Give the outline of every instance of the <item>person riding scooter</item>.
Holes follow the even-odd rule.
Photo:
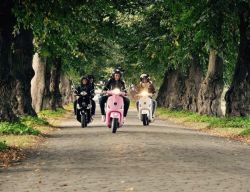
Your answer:
[[[145,91],[153,95],[156,93],[155,87],[154,86],[152,82],[151,80],[150,82],[150,76],[147,74],[141,74],[140,78],[140,82],[136,87],[136,92],[138,93],[142,93],[140,92]],[[153,102],[153,115],[154,117],[154,113],[156,109],[157,104],[156,100],[152,100]],[[136,102],[137,110],[139,109],[139,103],[138,101]]]
[[[120,90],[125,92],[126,94],[126,90],[124,80],[123,82],[121,78],[122,74],[121,71],[119,69],[115,69],[110,80],[107,83],[103,89],[102,93],[106,93],[107,90],[112,90],[116,88],[120,89]],[[102,117],[102,121],[105,121],[105,103],[106,103],[109,96],[107,95],[103,95],[100,99],[99,101],[101,110]],[[127,97],[123,97],[124,103],[124,117],[126,117],[129,107],[130,101]]]
[[[77,87],[74,92],[76,93],[74,94],[79,94],[84,91],[86,92],[89,97],[91,97],[91,93],[88,79],[87,77],[82,77],[80,82],[80,86]],[[77,102],[80,103],[82,102],[80,97],[79,99],[78,97],[78,99],[74,101],[74,113],[76,116],[77,112],[76,108],[77,106]]]
[[[92,111],[91,110],[92,115],[95,115],[96,104],[94,100],[93,99],[95,95],[95,90],[94,77],[93,75],[89,75],[87,76],[89,81],[89,85],[91,97]]]

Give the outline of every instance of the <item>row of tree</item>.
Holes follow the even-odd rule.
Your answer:
[[[0,121],[6,120],[10,121],[16,120],[19,115],[36,115],[35,111],[32,106],[31,89],[31,80],[34,75],[32,60],[34,53],[38,53],[41,67],[35,72],[40,74],[43,80],[37,82],[37,87],[34,92],[40,91],[40,98],[35,110],[46,108],[56,109],[61,106],[64,99],[60,83],[66,76],[71,79],[77,79],[81,74],[92,73],[99,78],[108,74],[111,68],[117,64],[121,65],[125,70],[125,77],[128,83],[134,83],[141,72],[148,72],[160,87],[157,100],[160,105],[165,107],[186,109],[206,114],[220,115],[220,100],[223,87],[229,84],[229,89],[226,95],[227,115],[249,115],[250,111],[250,23],[250,2],[245,0],[202,0],[185,0],[178,2],[172,0],[136,1],[113,0],[109,1],[97,0],[74,1],[58,0],[51,1],[17,0],[1,0],[0,7]]]
[[[249,116],[250,112],[250,43],[250,1],[242,0],[234,0],[230,1],[224,0],[190,0],[177,1],[167,0],[150,2],[145,7],[138,7],[132,12],[127,12],[119,16],[120,35],[120,43],[126,51],[125,54],[127,63],[135,63],[131,67],[133,71],[149,72],[157,82],[162,82],[157,99],[158,103],[162,106],[177,109],[184,109],[211,115],[221,115],[220,104],[224,86],[229,87],[225,97],[226,103],[226,115]]]
[[[1,0],[0,5],[0,100],[0,121],[13,121],[17,119],[19,115],[36,115],[34,108],[38,111],[42,109],[47,108],[55,110],[57,107],[61,107],[64,99],[60,85],[65,76],[69,78],[78,78],[80,74],[86,74],[86,72],[95,72],[95,75],[101,74],[99,64],[104,62],[111,57],[106,48],[112,49],[112,40],[108,38],[112,35],[112,23],[111,19],[114,11],[115,2],[95,1],[68,1],[64,0],[46,1],[38,1],[29,0],[25,1],[13,0]],[[32,92],[36,101],[32,108],[31,87],[31,81],[34,75],[34,71],[32,67],[32,59],[35,52],[39,54],[36,78],[33,82],[33,88]]]

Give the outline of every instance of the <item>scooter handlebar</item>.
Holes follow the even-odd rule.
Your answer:
[[[125,92],[118,90],[109,90],[105,92],[109,95],[117,95],[124,96],[127,94]]]
[[[142,92],[135,95],[141,97],[147,97],[145,96],[151,97],[154,95],[151,93],[146,92]]]

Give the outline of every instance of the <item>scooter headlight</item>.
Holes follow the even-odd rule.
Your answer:
[[[113,91],[114,94],[119,94],[120,92],[121,91],[117,88],[116,87]]]
[[[143,91],[139,94],[142,96],[148,96],[148,92],[147,91]]]
[[[87,103],[83,102],[82,105],[83,107],[87,107]]]

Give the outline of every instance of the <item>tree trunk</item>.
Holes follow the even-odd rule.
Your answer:
[[[38,112],[42,110],[43,104],[43,100],[45,88],[45,81],[46,59],[44,58],[40,58],[37,53],[36,53],[33,58],[33,68],[35,72],[35,76],[33,78],[31,82],[31,89],[32,101],[32,105],[36,112]]]
[[[33,72],[31,63],[32,59],[33,44],[32,43],[32,33],[20,27],[20,33],[15,36],[13,34],[14,25],[16,24],[16,19],[13,14],[12,10],[14,3],[11,1],[6,0],[0,2],[0,70],[0,80],[1,84],[0,99],[1,97],[0,106],[0,120],[7,120],[11,121],[16,119],[16,115],[22,115],[24,114],[35,115],[35,111],[33,110],[31,105],[30,84],[31,79],[34,73]]]
[[[50,59],[47,59],[47,61],[45,68],[45,74],[44,91],[42,101],[42,110],[49,109],[51,109],[50,104],[51,97],[50,88],[51,71],[51,66],[49,65],[50,63],[48,61]]]
[[[13,101],[15,105],[16,101],[17,103],[16,107],[14,109],[16,114],[21,115],[37,115],[32,107],[31,90],[31,80],[34,76],[34,72],[32,67],[33,47],[32,39],[33,39],[31,31],[23,30],[25,29],[20,29],[20,33],[15,37],[14,42],[12,57],[12,72],[14,75],[16,79],[16,88],[15,86],[16,99]]]
[[[13,6],[13,2],[9,0],[4,0],[0,1],[0,121],[13,121],[17,119],[17,118],[12,109],[12,102],[11,104],[12,96],[12,90],[13,90],[15,86],[15,82],[11,73],[10,59],[11,55],[11,47],[13,40],[12,32],[15,24],[15,19],[13,15],[12,14],[11,10]]]
[[[60,82],[61,70],[62,65],[61,60],[57,58],[58,59],[54,59],[53,62],[51,73],[50,86],[51,97],[50,104],[52,110],[56,110],[57,107],[63,108],[62,102],[62,98],[59,87]]]
[[[65,105],[70,103],[71,101],[72,103],[72,98],[71,83],[69,79],[67,78],[68,77],[62,74],[60,78],[60,87],[59,85],[61,96],[62,94],[62,104]]]
[[[202,81],[202,72],[201,67],[199,61],[196,56],[193,56],[192,58],[190,67],[188,71],[188,75],[185,81],[185,89],[184,94],[182,100],[183,105],[183,109],[195,112],[198,112],[198,94],[200,89],[200,85]]]
[[[198,111],[197,100],[201,82],[202,78],[202,72],[201,68],[197,59],[197,57],[193,56],[192,58],[190,67],[187,75],[181,73],[176,70],[168,70],[165,74],[164,80],[159,92],[157,99],[159,105],[162,106],[173,109],[184,109],[196,112]]]
[[[62,98],[59,87],[60,81],[61,72],[61,68],[62,64],[60,59],[51,59],[51,58],[47,60],[48,62],[46,66],[45,77],[45,86],[43,100],[42,105],[42,109],[45,109],[56,110],[57,107],[61,107],[62,109]]]
[[[226,94],[225,98],[226,102],[226,114],[234,116],[250,116],[250,35],[249,37],[250,31],[250,26],[249,28],[250,20],[250,12],[248,4],[242,2],[239,7],[239,16],[240,22],[239,26],[240,34],[240,40],[238,57],[237,62],[235,67],[233,79],[230,87]]]
[[[169,69],[165,74],[165,76],[163,82],[163,83],[160,88],[157,99],[158,105],[172,109],[179,109],[183,107],[181,103],[182,98],[184,93],[183,94],[184,86],[184,78],[182,74],[176,70]]]
[[[221,58],[217,55],[215,50],[210,50],[209,62],[207,74],[205,80],[202,82],[198,96],[198,111],[200,114],[217,115],[215,116],[222,115],[221,106],[221,97],[224,85],[223,78],[223,62]]]

